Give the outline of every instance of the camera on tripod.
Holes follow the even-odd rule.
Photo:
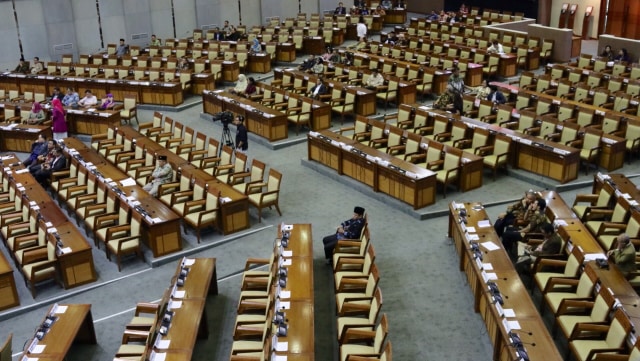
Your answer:
[[[233,122],[234,116],[233,112],[227,111],[223,111],[217,113],[212,116],[212,120],[215,122],[216,121],[221,121],[221,122],[226,129],[228,125],[228,124]]]

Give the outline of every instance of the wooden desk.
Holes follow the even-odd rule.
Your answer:
[[[482,64],[470,63],[469,62],[465,76],[465,81],[466,85],[473,87],[479,86],[482,82],[483,70]],[[443,92],[445,88],[440,87],[439,88],[438,94]]]
[[[308,135],[308,159],[319,162],[343,174],[355,179],[373,188],[374,192],[382,192],[411,205],[416,209],[435,203],[436,186],[435,173],[387,154],[353,141],[330,131],[325,130],[318,133],[314,132]]]
[[[640,191],[634,182],[629,179],[623,174],[608,174],[596,173],[594,176],[594,181],[592,191],[593,194],[599,194],[601,187],[613,187],[614,190],[623,194],[629,194],[633,200],[640,201]]]
[[[544,199],[546,203],[545,214],[550,221],[553,222],[557,219],[577,219],[577,217],[573,211],[563,199],[558,192],[545,190],[539,193],[542,199]]]
[[[488,130],[493,133],[498,133],[510,137],[513,141],[511,149],[510,163],[512,167],[519,168],[554,179],[563,183],[576,179],[580,161],[579,150],[574,148],[557,143],[541,139],[534,136],[527,135],[493,124],[489,124],[478,120],[465,117],[460,117],[461,120],[475,127],[480,127]]]
[[[486,325],[489,337],[494,347],[493,360],[518,360],[515,349],[510,346],[509,330],[505,328],[505,321],[518,321],[521,331],[514,329],[515,333],[526,339],[525,348],[531,360],[558,360],[562,359],[545,325],[500,241],[490,221],[488,227],[479,227],[479,221],[489,221],[483,206],[478,203],[468,203],[458,204],[467,212],[466,224],[460,221],[458,206],[450,202],[449,209],[449,234],[460,257],[460,270],[464,272],[467,278],[474,297],[474,309],[479,312]],[[492,282],[496,283],[504,302],[503,309],[513,309],[516,316],[512,318],[504,318],[493,299],[485,280],[489,273],[495,274],[495,278]],[[475,254],[467,237],[466,227],[474,227],[479,239],[478,243],[491,242],[500,248],[489,252],[484,246],[479,246],[482,260],[474,258]],[[492,270],[483,270],[489,262],[492,266]]]
[[[236,82],[240,73],[240,70],[238,61],[226,60],[222,62],[222,77],[223,81],[228,82]]]
[[[355,110],[356,114],[366,116],[371,115],[376,113],[376,92],[367,88],[350,85],[331,79],[327,79],[327,85],[330,89],[329,93],[331,93],[331,89],[340,89],[343,91],[355,94]],[[276,69],[274,72],[274,79],[278,80],[283,78],[284,73],[290,74],[293,77],[302,77],[314,83],[317,79],[317,75],[310,74],[294,69]],[[319,128],[315,128],[312,130],[320,130],[325,128],[320,127]]]
[[[441,94],[445,92],[449,77],[451,76],[451,71],[447,70],[436,70],[434,76],[432,83],[432,92],[437,95]],[[482,67],[480,67],[480,73],[482,73]],[[469,70],[467,70],[467,74],[469,74]]]
[[[295,61],[296,57],[295,43],[279,43],[276,49],[276,60],[280,62],[291,62]]]
[[[15,127],[10,128],[6,127],[0,127],[0,150],[5,151],[29,153],[31,152],[32,143],[38,139],[39,135],[43,135],[49,140],[52,136],[51,126],[32,125],[20,124]]]
[[[211,114],[215,114],[222,111],[230,111],[245,117],[248,131],[263,137],[271,141],[275,141],[288,138],[288,123],[286,115],[281,112],[252,101],[248,99],[239,97],[224,91],[203,92],[203,109],[205,113]]]
[[[325,42],[323,36],[316,36],[312,37],[306,36],[303,38],[303,42],[302,51],[306,54],[319,55],[323,54],[326,50]]]
[[[288,352],[275,352],[279,355],[285,355],[291,360],[314,360],[314,315],[313,258],[313,240],[311,228],[311,224],[293,224],[293,228],[290,232],[290,240],[288,250],[292,250],[291,266],[287,266],[287,284],[284,290],[290,292],[290,308],[285,312],[288,323],[288,332],[286,337],[278,337],[278,342],[288,342]],[[277,238],[281,239],[282,235],[278,226]]]
[[[198,95],[202,94],[205,89],[210,91],[215,89],[215,78],[213,74],[209,73],[201,73],[197,74],[192,74],[192,94]]]
[[[231,199],[230,201],[220,204],[220,217],[218,217],[218,228],[226,235],[250,228],[248,211],[249,205],[247,196],[239,192],[229,184],[223,183],[213,176],[195,167],[176,154],[166,149],[159,144],[145,137],[132,127],[128,126],[123,126],[117,129],[127,139],[131,140],[136,139],[138,145],[144,145],[144,149],[167,157],[167,160],[176,170],[179,166],[183,175],[191,176],[212,186],[220,192],[220,196]],[[151,233],[159,233],[155,238],[158,239],[162,234],[160,229]],[[172,237],[168,239],[169,245],[171,245],[174,238]],[[148,201],[153,203],[153,198]]]
[[[32,353],[29,348],[35,338],[28,342],[24,351],[24,355],[33,358],[37,358],[43,360],[65,360],[68,353],[71,347],[72,343],[83,343],[96,344],[96,336],[93,323],[90,304],[56,304],[49,309],[46,316],[51,315],[56,317],[55,321],[51,326],[43,338],[35,343],[40,346],[45,346],[41,353]]]
[[[125,187],[117,183],[117,187],[123,191],[123,195],[119,197],[120,202],[127,202],[126,196],[136,194],[141,207],[148,212],[149,217],[142,217],[142,240],[152,251],[154,257],[158,257],[181,250],[182,248],[182,240],[180,232],[180,217],[162,203],[157,199],[151,196],[138,185]],[[130,177],[111,163],[94,164],[98,172],[102,174],[103,178],[99,177],[98,182],[105,184],[105,179],[109,178],[116,182]],[[74,150],[97,154],[95,150],[91,149],[75,138],[65,138],[64,143],[68,146],[63,150],[68,154],[69,150]],[[86,167],[86,161],[78,162],[82,167]],[[132,208],[132,212],[137,211]]]
[[[385,11],[384,19],[384,23],[387,24],[404,24],[406,21],[406,13],[407,13],[406,9],[398,8],[394,8],[396,9],[389,9]]]
[[[175,274],[172,278],[171,290],[184,291],[184,298],[174,298],[174,301],[181,301],[181,307],[170,309],[174,313],[167,334],[163,336],[157,334],[156,338],[170,341],[169,347],[165,349],[156,349],[155,353],[166,353],[166,360],[191,360],[197,339],[207,338],[209,333],[207,320],[206,305],[208,296],[218,294],[216,264],[216,258],[197,258],[193,259],[183,259],[183,261],[195,262],[191,265],[179,261]],[[183,269],[188,270],[183,286],[178,286],[176,282],[178,277]],[[160,309],[167,309],[168,299],[163,299]],[[157,333],[160,327],[159,323],[152,332]],[[147,357],[149,357],[152,350],[148,350]]]
[[[626,148],[625,146],[626,140],[622,138],[609,134],[603,134],[601,141],[601,147],[602,147],[599,158],[599,166],[605,169],[609,172],[623,167]]]
[[[18,295],[16,285],[13,274],[13,270],[11,264],[8,262],[3,253],[0,252],[0,310],[2,310],[17,306],[20,304]]]
[[[106,110],[98,110],[92,111],[68,108],[66,116],[69,132],[75,134],[85,134],[89,135],[102,134],[106,133],[108,128],[114,126],[119,126],[121,123],[120,111]]]
[[[271,58],[270,54],[264,53],[265,54],[259,53],[261,54],[249,54],[247,64],[247,71],[255,73],[267,73],[271,71]]]
[[[500,54],[500,58],[498,66],[498,74],[503,77],[511,77],[517,75],[517,56],[514,54]]]

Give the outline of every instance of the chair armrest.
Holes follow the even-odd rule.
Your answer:
[[[184,213],[185,215],[191,213],[195,210],[203,210],[206,205],[206,200],[204,199],[198,199],[200,200],[187,201],[184,208]]]
[[[550,279],[549,279],[548,283],[547,283],[544,291],[542,292],[545,293],[554,292],[554,288],[558,285],[567,286],[577,286],[580,280],[571,278],[554,277]],[[564,286],[561,290],[565,290]]]
[[[245,271],[249,270],[252,268],[254,268],[262,265],[266,265],[270,263],[270,259],[264,258],[248,258],[245,264]]]

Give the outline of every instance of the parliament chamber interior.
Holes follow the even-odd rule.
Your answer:
[[[0,2],[0,70],[0,135],[0,360],[224,360],[247,361],[302,360],[637,360],[640,356],[636,330],[640,327],[640,273],[636,269],[640,239],[640,106],[639,30],[640,4],[611,0],[608,7],[581,0],[574,4],[545,0],[508,4],[496,1],[463,1],[291,0],[234,1],[166,0],[9,0]],[[559,241],[553,253],[541,252],[552,238]],[[629,253],[624,266],[619,256],[625,246]],[[322,244],[333,235],[336,246]]]

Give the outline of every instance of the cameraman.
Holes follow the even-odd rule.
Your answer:
[[[248,148],[248,142],[247,129],[244,124],[244,117],[238,114],[233,122],[237,127],[235,142],[236,144],[236,152],[239,152],[245,154]]]

